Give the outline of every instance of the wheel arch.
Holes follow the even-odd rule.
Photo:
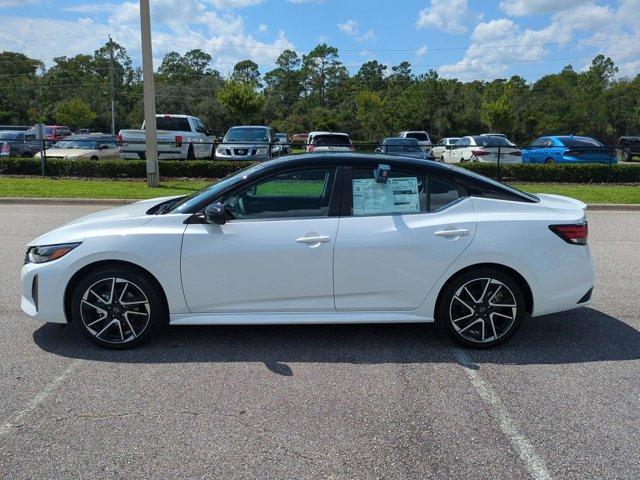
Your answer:
[[[90,272],[98,268],[110,267],[111,268],[119,266],[134,270],[148,278],[155,286],[160,294],[166,312],[169,312],[167,297],[163,287],[154,275],[146,269],[134,263],[121,260],[100,260],[88,264],[79,269],[70,279],[65,288],[64,297],[64,311],[67,322],[71,323],[72,319],[71,308],[71,302],[74,290],[83,277]]]
[[[525,310],[530,315],[532,314],[534,306],[533,294],[530,286],[526,279],[516,270],[503,264],[494,263],[488,262],[490,263],[479,263],[467,266],[453,273],[441,287],[436,300],[434,312],[438,312],[443,293],[448,285],[460,276],[467,273],[480,268],[487,268],[500,271],[512,277],[521,289],[525,300]]]

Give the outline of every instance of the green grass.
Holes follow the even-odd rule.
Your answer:
[[[562,195],[578,199],[586,203],[602,203],[625,204],[640,204],[640,185],[598,184],[565,184],[543,183],[536,183],[520,184],[513,184],[513,186],[521,190],[533,193],[545,193]]]
[[[158,189],[150,189],[144,181],[121,180],[103,180],[61,179],[26,177],[0,177],[0,197],[45,198],[95,198],[140,199],[193,193],[211,182],[203,180],[164,180]],[[534,193],[550,193],[568,196],[579,199],[587,203],[617,203],[640,204],[640,185],[589,185],[539,183],[535,184],[514,184],[515,188]],[[275,195],[279,192],[268,192]]]

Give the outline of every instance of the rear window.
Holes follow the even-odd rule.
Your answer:
[[[191,129],[187,118],[173,117],[156,117],[157,130],[180,131],[185,131],[183,132],[191,131]]]
[[[351,146],[351,141],[349,137],[345,135],[318,135],[313,138],[312,144],[316,146]]]
[[[476,145],[480,146],[489,147],[508,146],[506,147],[513,146],[508,140],[502,137],[486,136],[476,136],[478,137],[473,137],[475,141]]]
[[[429,141],[429,138],[427,134],[423,132],[408,132],[406,135],[407,138],[411,138],[415,139],[419,141]]]
[[[596,146],[599,147],[604,146],[599,142],[590,138],[563,137],[558,138],[565,146],[573,148],[586,147],[592,147]]]

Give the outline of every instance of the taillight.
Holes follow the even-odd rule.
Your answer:
[[[311,144],[312,145],[308,145],[307,150],[307,151],[311,153],[312,151],[313,153],[315,149],[315,145]]]
[[[586,245],[588,236],[588,225],[586,222],[581,224],[561,225],[550,225],[548,228],[568,243],[576,245]]]
[[[176,135],[175,138],[175,146],[177,147],[181,147],[182,143],[182,136],[180,135]]]
[[[116,141],[119,146],[122,146],[123,142],[123,136],[120,134],[118,134],[116,138]]]
[[[10,144],[5,142],[5,143],[2,144],[1,154],[4,155],[9,155],[10,151]]]
[[[472,150],[472,155],[476,156],[476,157],[488,155],[490,154],[490,152],[483,150]]]

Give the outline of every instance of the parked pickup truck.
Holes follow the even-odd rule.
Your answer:
[[[158,150],[158,159],[181,159],[212,158],[214,138],[206,128],[201,120],[196,117],[185,115],[178,115],[156,114]],[[146,136],[143,123],[141,129],[132,129],[120,130],[117,141],[121,144],[120,157],[127,159],[145,159],[145,140]]]

